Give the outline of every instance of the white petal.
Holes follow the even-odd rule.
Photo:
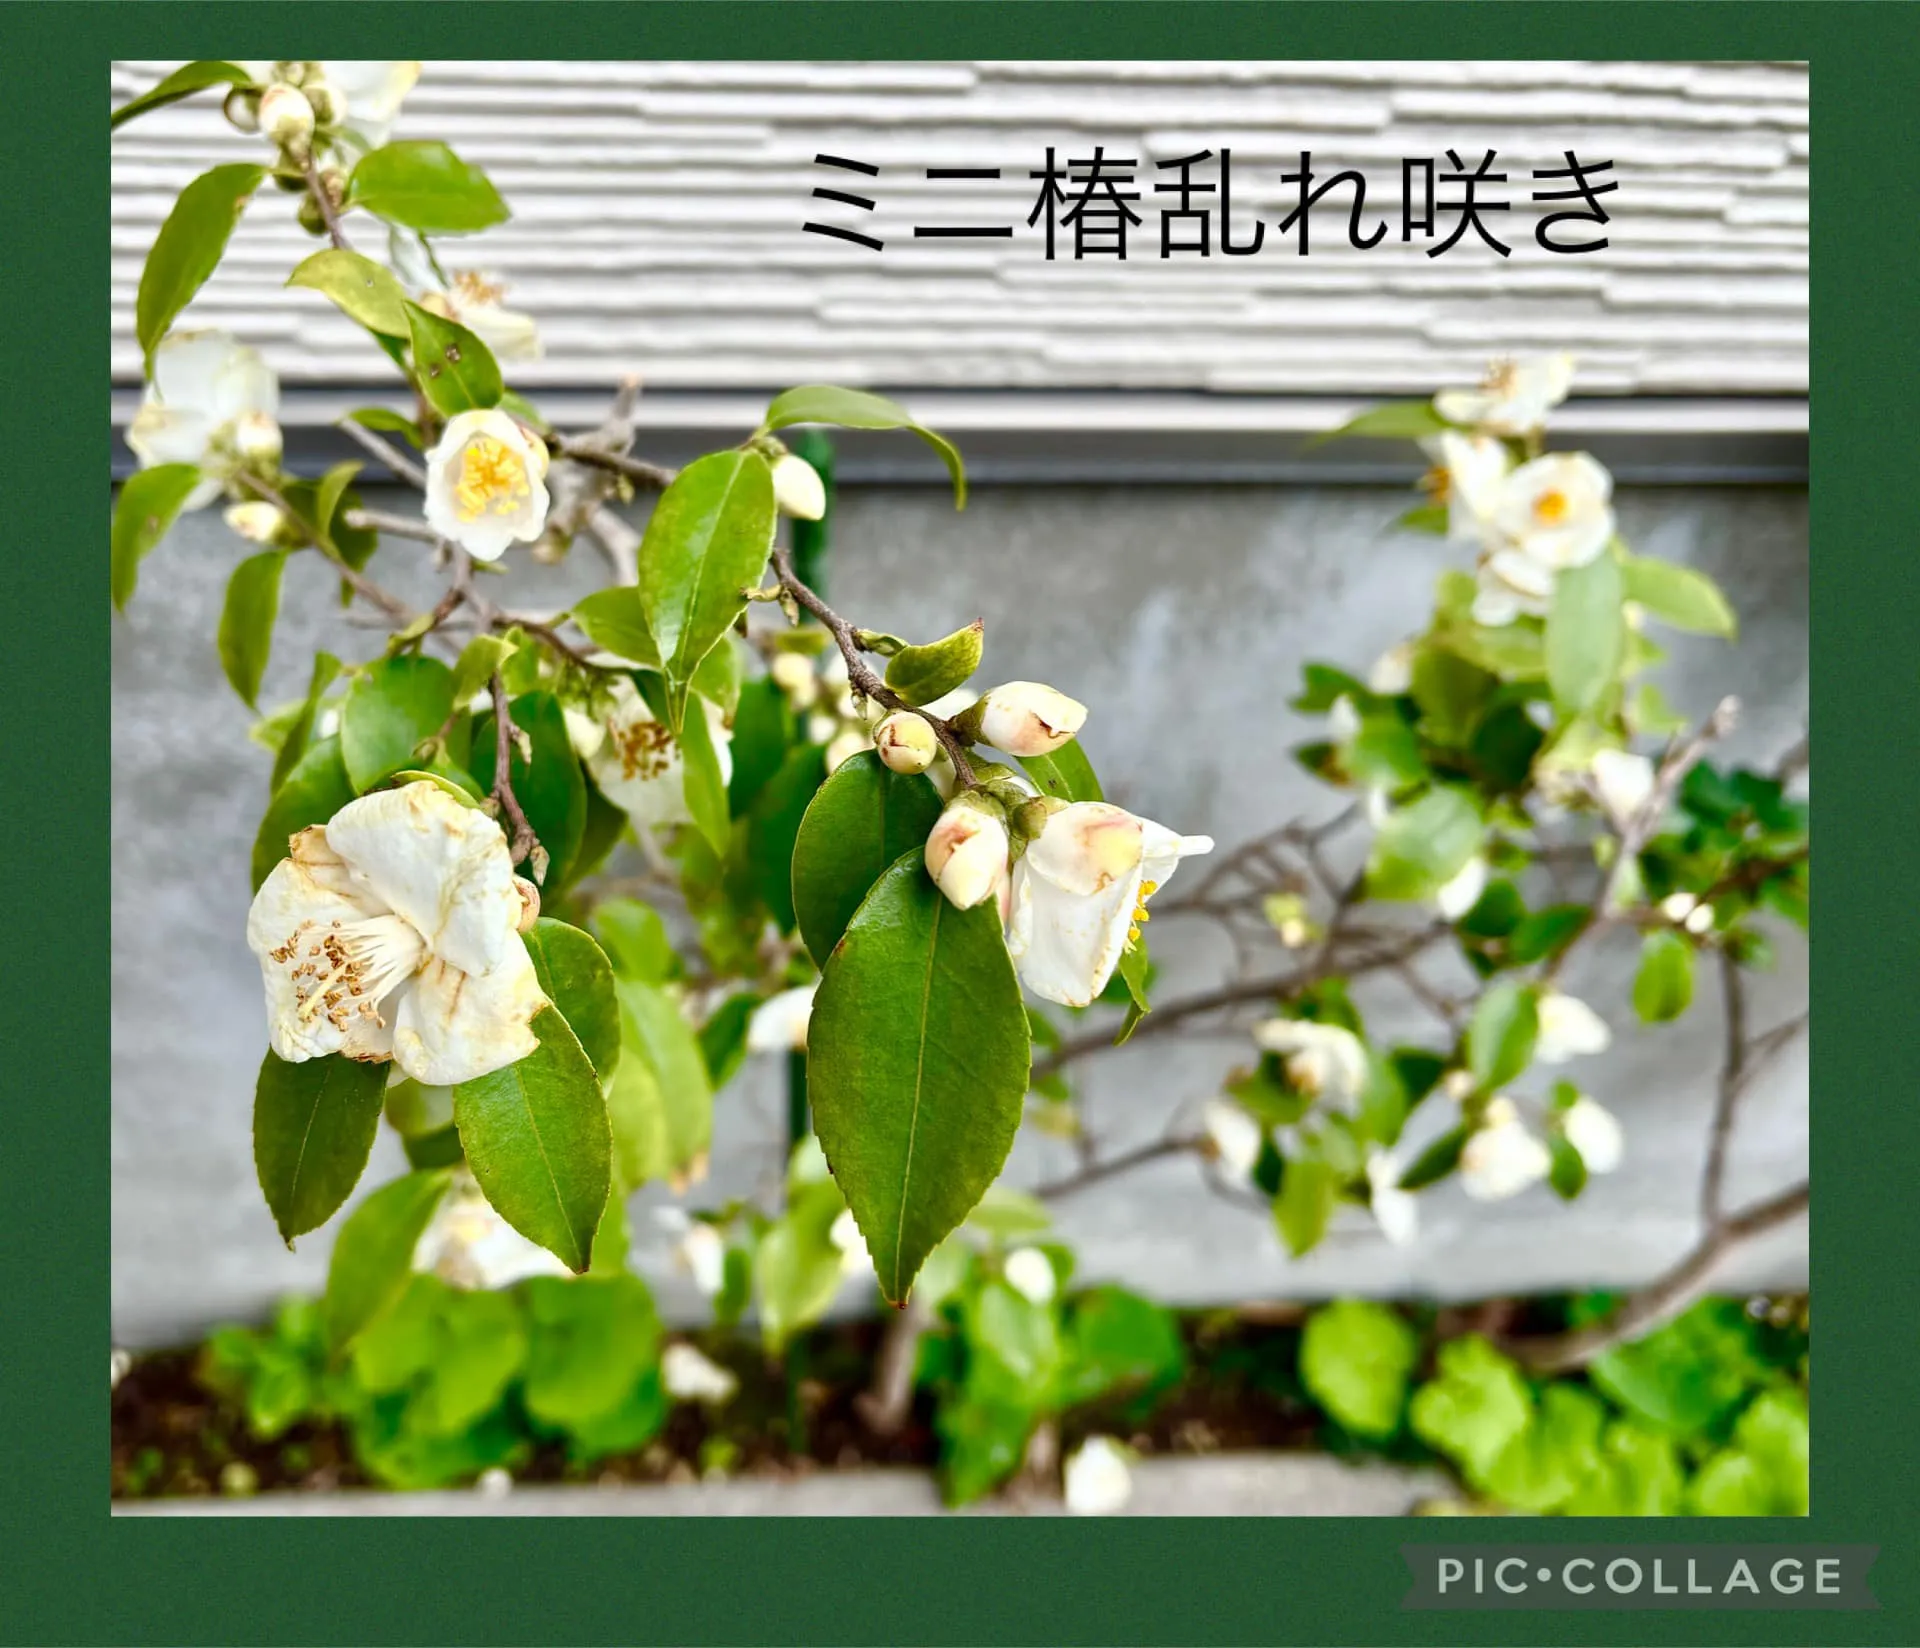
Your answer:
[[[1043,1307],[1051,1303],[1057,1289],[1057,1278],[1051,1263],[1045,1254],[1033,1247],[1021,1247],[1007,1256],[1003,1272],[1006,1282],[1032,1304]]]
[[[679,1401],[697,1401],[718,1405],[726,1403],[738,1390],[738,1379],[729,1370],[714,1362],[692,1345],[683,1341],[675,1341],[665,1346],[660,1363],[662,1385],[668,1395]]]
[[[1400,1167],[1390,1152],[1376,1151],[1370,1155],[1367,1165],[1371,1211],[1379,1227],[1390,1243],[1396,1246],[1407,1246],[1417,1239],[1419,1222],[1417,1196],[1399,1188]]]
[[[748,1022],[747,1047],[751,1052],[766,1053],[805,1050],[807,1043],[807,1031],[817,987],[817,983],[780,992],[756,1008]]]
[[[1072,804],[1050,815],[1040,836],[1029,847],[1023,860],[1037,878],[1054,888],[1070,894],[1089,896],[1138,874],[1144,853],[1142,821],[1118,806],[1102,802]]]
[[[1203,1126],[1221,1163],[1235,1176],[1243,1178],[1251,1174],[1261,1155],[1264,1143],[1264,1134],[1258,1122],[1242,1107],[1225,1099],[1208,1100],[1203,1112]]]
[[[529,1022],[547,1004],[525,945],[516,933],[507,957],[488,974],[469,974],[443,961],[429,961],[401,1000],[394,1025],[393,1057],[403,1071],[425,1085],[454,1086],[501,1069],[531,1054],[539,1046]]]
[[[149,401],[140,408],[129,425],[126,438],[129,446],[144,467],[175,463],[202,464],[213,441],[214,425],[206,414],[197,410]]]
[[[509,360],[536,360],[542,358],[543,348],[537,324],[531,316],[496,304],[480,304],[461,307],[459,320],[476,334],[497,358]]]
[[[1088,1438],[1067,1461],[1064,1473],[1065,1498],[1069,1511],[1081,1515],[1113,1514],[1124,1508],[1131,1495],[1131,1478],[1126,1456],[1117,1443],[1105,1435]]]
[[[1441,914],[1451,921],[1460,919],[1474,907],[1484,890],[1488,879],[1488,866],[1483,858],[1475,857],[1436,892],[1435,902]]]
[[[1619,1166],[1624,1154],[1624,1134],[1613,1113],[1583,1094],[1561,1114],[1560,1123],[1564,1136],[1580,1155],[1589,1172],[1597,1175],[1611,1173]]]
[[[1516,1119],[1481,1128],[1470,1137],[1462,1152],[1459,1171],[1466,1194],[1477,1200],[1501,1200],[1515,1195],[1547,1176],[1552,1158],[1546,1146]]]
[[[1560,1064],[1573,1057],[1600,1053],[1610,1045],[1611,1033],[1606,1023],[1584,1002],[1558,991],[1548,991],[1538,1002],[1538,1035],[1534,1057],[1543,1064]]]
[[[1647,757],[1624,750],[1602,749],[1594,755],[1590,767],[1596,795],[1613,823],[1623,825],[1634,819],[1650,798],[1656,781],[1655,767]]]

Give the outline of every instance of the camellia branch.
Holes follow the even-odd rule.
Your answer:
[[[328,192],[310,153],[303,168],[308,192],[321,216],[332,244],[338,250],[353,251],[352,246],[342,227],[340,212]]]
[[[310,544],[329,561],[356,593],[378,607],[398,625],[407,626],[417,622],[419,617],[404,600],[385,589],[346,560],[325,533],[305,521],[275,486],[243,472],[236,479],[261,498],[275,505],[285,518],[296,525]]]
[[[511,826],[509,836],[511,860],[516,864],[537,854],[542,855],[534,861],[535,880],[544,880],[544,853],[511,784],[510,767],[516,729],[511,718],[508,698],[501,673],[497,669],[490,677],[490,691],[495,710],[496,734],[495,767],[490,795],[499,806],[503,822]]]
[[[672,484],[677,471],[598,446],[589,437],[569,437],[555,434],[547,442],[553,455],[612,472],[638,484],[663,490]]]

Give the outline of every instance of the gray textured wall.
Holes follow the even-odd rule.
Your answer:
[[[1307,728],[1282,705],[1308,656],[1364,663],[1420,622],[1444,547],[1387,529],[1405,494],[1381,489],[983,489],[961,516],[935,490],[850,491],[838,517],[834,590],[865,624],[923,635],[984,614],[990,677],[1049,679],[1097,708],[1084,739],[1114,798],[1177,827],[1233,843],[1296,813],[1319,817],[1338,805],[1285,756]],[[177,1340],[217,1319],[257,1314],[279,1290],[321,1282],[330,1234],[281,1248],[251,1175],[249,1114],[264,1033],[256,967],[243,942],[248,849],[263,805],[268,758],[246,740],[247,715],[221,680],[211,641],[223,584],[241,549],[212,512],[189,520],[158,552],[113,642],[113,1299],[115,1335],[132,1344]],[[1576,1072],[1628,1125],[1628,1165],[1567,1209],[1542,1188],[1491,1209],[1467,1204],[1451,1186],[1422,1198],[1429,1238],[1410,1252],[1391,1249],[1358,1217],[1304,1264],[1285,1260],[1267,1222],[1207,1193],[1192,1163],[1168,1162],[1062,1203],[1062,1225],[1092,1275],[1119,1276],[1172,1299],[1310,1296],[1350,1289],[1454,1296],[1644,1279],[1688,1246],[1719,1025],[1711,1000],[1675,1029],[1636,1030],[1624,1008],[1632,948],[1600,944],[1570,980],[1621,1032],[1615,1050]],[[1764,762],[1797,738],[1807,706],[1807,507],[1800,491],[1673,490],[1626,493],[1622,526],[1637,548],[1701,566],[1731,590],[1745,627],[1739,648],[1677,637],[1666,679],[1675,704],[1698,715],[1729,689],[1748,705],[1732,752]],[[1175,1107],[1204,1101],[1246,1043],[1168,1038],[1090,1062],[1084,1088],[1091,1126],[1116,1148],[1152,1137]],[[1806,1067],[1803,1047],[1786,1056],[1750,1096],[1730,1188],[1735,1198],[1766,1193],[1805,1171]],[[747,1071],[717,1102],[715,1172],[697,1197],[721,1201],[775,1172],[784,1120],[772,1069]],[[315,645],[365,656],[374,638],[345,624],[316,564],[296,558],[263,703],[297,694]],[[1170,993],[1217,978],[1225,960],[1207,936],[1166,922],[1154,930]],[[1805,949],[1790,937],[1754,1008],[1761,1027],[1805,1005]],[[1730,1280],[1792,1282],[1805,1277],[1804,1226],[1745,1254]],[[563,603],[593,568],[515,569],[516,603]],[[676,1313],[695,1308],[684,1282],[664,1273],[662,1240],[642,1216],[638,1254]],[[419,598],[431,587],[416,544],[382,550],[382,577]],[[1023,1138],[1009,1174],[1015,1183],[1067,1169],[1063,1146]],[[375,1155],[375,1183],[399,1164],[386,1138]],[[1409,1008],[1389,995],[1370,1003],[1385,1024]]]

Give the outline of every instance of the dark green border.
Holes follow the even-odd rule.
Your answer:
[[[13,1642],[1108,1641],[1865,1643],[1920,1641],[1916,1234],[1913,1000],[1920,690],[1910,643],[1919,599],[1914,142],[1920,126],[1920,12],[1896,5],[1486,4],[747,4],[550,7],[465,4],[0,8],[6,142],[6,500],[8,865],[0,1250],[10,1261],[0,1338],[0,1407],[11,1443],[0,1455],[0,1638]],[[1821,141],[1815,315],[1821,388],[1815,637],[1822,675],[1823,959],[1817,974],[1820,1360],[1813,1519],[1805,1526],[1689,1524],[1689,1540],[1752,1534],[1880,1543],[1877,1615],[1401,1615],[1404,1539],[1650,1538],[1646,1523],[929,1521],[895,1522],[109,1520],[105,1493],[106,1409],[97,1366],[107,1343],[107,747],[100,583],[108,431],[100,372],[106,263],[104,65],[114,56],[173,58],[300,50],[331,55],[699,57],[1487,57],[1813,59]]]

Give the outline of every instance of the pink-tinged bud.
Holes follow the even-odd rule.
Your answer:
[[[981,741],[1015,756],[1037,756],[1051,753],[1070,741],[1086,721],[1087,707],[1043,683],[1011,682],[992,688],[971,714]]]
[[[996,807],[966,792],[955,798],[944,810],[926,841],[925,866],[942,893],[959,909],[967,910],[998,894],[1009,879],[1008,865],[1010,842],[1006,823]]]
[[[920,715],[910,712],[897,712],[886,717],[873,730],[873,744],[881,759],[890,770],[904,774],[922,773],[931,765],[940,747],[932,726]]]

